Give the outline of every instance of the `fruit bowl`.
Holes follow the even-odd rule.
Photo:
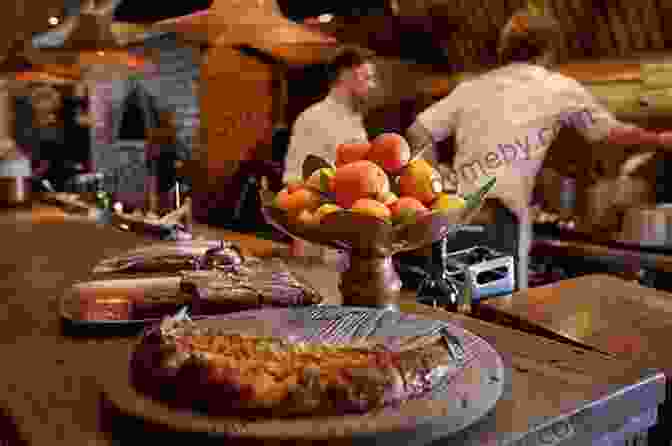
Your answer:
[[[481,190],[469,197],[465,197],[465,205],[459,208],[428,212],[401,223],[392,224],[389,220],[345,209],[334,211],[320,218],[319,222],[306,223],[276,205],[276,195],[265,189],[261,190],[262,212],[267,222],[290,237],[344,251],[350,255],[349,268],[341,274],[340,288],[344,305],[379,307],[397,310],[402,283],[393,265],[392,256],[400,252],[416,250],[447,237],[453,236],[479,212],[486,194],[496,182],[492,178]],[[304,164],[304,176],[308,177],[311,169],[306,167],[308,158]],[[329,197],[322,193],[327,202]]]

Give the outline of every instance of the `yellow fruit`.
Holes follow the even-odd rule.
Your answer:
[[[321,168],[314,172],[307,181],[306,185],[310,187],[321,191],[322,192],[329,192],[331,188],[331,180],[335,174],[335,169],[331,168]]]
[[[442,183],[440,174],[424,159],[417,159],[410,162],[403,171],[399,179],[399,187],[401,195],[413,197],[425,204],[431,203],[442,190]]]
[[[350,210],[353,212],[376,217],[383,219],[387,219],[392,215],[388,207],[381,203],[375,200],[369,199],[363,198],[365,199],[360,199],[355,202]]]
[[[438,210],[443,211],[457,209],[463,209],[466,205],[465,200],[461,197],[457,195],[450,195],[446,193],[440,193],[432,206],[432,210]]]
[[[332,213],[342,210],[338,205],[328,203],[323,205],[315,212],[317,220],[320,221],[326,216]]]

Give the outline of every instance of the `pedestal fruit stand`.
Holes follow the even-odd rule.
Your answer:
[[[349,254],[349,266],[341,275],[339,288],[343,296],[343,305],[381,307],[397,310],[402,284],[391,257],[400,252],[416,250],[447,237],[453,236],[478,213],[486,193],[493,187],[495,182],[494,177],[476,193],[463,199],[464,205],[447,209],[431,210],[400,222],[365,214],[349,209],[343,209],[336,207],[317,221],[307,222],[278,205],[277,197],[267,189],[261,192],[264,215],[269,223],[282,232],[294,238],[345,251]],[[304,162],[304,178],[309,178],[312,172],[321,169],[331,169],[330,164],[311,155]],[[322,205],[333,203],[334,197],[329,193],[319,192]],[[392,188],[398,187],[397,177],[391,176]]]

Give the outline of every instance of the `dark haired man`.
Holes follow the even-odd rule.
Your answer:
[[[375,85],[375,68],[369,52],[355,48],[348,48],[341,51],[330,64],[331,87],[326,98],[303,111],[293,124],[283,178],[285,183],[302,176],[302,165],[307,155],[312,154],[319,156],[331,163],[335,163],[337,146],[343,143],[369,140],[364,125],[363,106],[371,90]],[[298,241],[293,245],[297,252],[302,251],[303,245]]]
[[[284,176],[285,182],[301,175],[302,164],[307,154],[315,154],[332,163],[335,163],[336,147],[344,142],[368,141],[368,136],[364,126],[362,108],[371,90],[375,85],[375,69],[368,52],[355,48],[349,48],[342,51],[335,57],[330,65],[331,86],[327,97],[321,101],[310,106],[299,115],[292,128]]]
[[[558,22],[548,16],[536,16],[523,11],[513,15],[501,32],[499,55],[502,66],[474,79],[462,83],[449,95],[420,114],[408,132],[409,142],[414,149],[433,148],[434,143],[456,135],[456,154],[450,176],[461,194],[475,191],[491,175],[498,179],[491,195],[496,200],[493,208],[495,219],[479,242],[466,234],[452,243],[453,248],[465,248],[459,242],[486,244],[514,255],[517,260],[517,280],[520,290],[527,287],[527,262],[531,240],[531,221],[529,207],[536,176],[560,127],[571,125],[590,141],[605,140],[617,145],[648,144],[672,147],[671,132],[659,134],[620,122],[575,80],[549,70],[555,61],[556,48],[560,37]],[[424,153],[434,159],[433,149]]]

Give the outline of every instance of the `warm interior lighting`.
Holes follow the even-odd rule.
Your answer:
[[[98,51],[95,53],[99,56],[104,56],[105,54],[105,52],[103,51]]]
[[[332,21],[333,19],[333,15],[331,14],[321,14],[323,15],[319,15],[318,18],[319,23],[328,23]]]
[[[55,26],[59,24],[60,22],[59,18],[54,16],[53,16],[48,19],[48,23],[52,26]]]

